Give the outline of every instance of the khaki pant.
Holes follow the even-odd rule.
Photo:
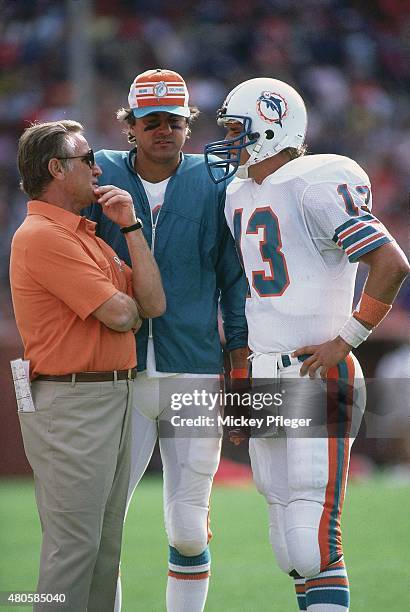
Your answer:
[[[37,593],[66,594],[66,604],[36,604],[33,609],[38,612],[63,609],[71,612],[109,612],[113,611],[120,555],[123,523],[130,470],[130,441],[132,394],[133,382],[125,380],[116,382],[80,383],[76,384],[44,381],[33,382],[32,391],[36,411],[19,414],[26,455],[34,472],[35,490],[43,537]]]

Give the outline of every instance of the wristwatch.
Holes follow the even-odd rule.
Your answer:
[[[127,226],[120,228],[120,230],[122,233],[126,233],[141,229],[143,228],[143,224],[140,218],[137,218],[135,223],[129,226]]]

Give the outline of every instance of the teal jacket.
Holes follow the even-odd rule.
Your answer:
[[[143,232],[153,252],[160,270],[167,301],[167,309],[163,316],[144,322],[137,335],[138,370],[146,369],[147,342],[150,324],[152,328],[157,370],[165,372],[178,372],[211,374],[221,372],[223,361],[222,349],[218,331],[218,303],[220,305],[228,350],[247,346],[247,327],[245,315],[246,283],[237,255],[233,239],[227,226],[224,214],[225,183],[214,185],[208,175],[203,155],[184,154],[177,170],[168,183],[162,208],[154,225],[145,191],[131,163],[136,150],[129,152],[103,150],[96,153],[96,161],[103,171],[99,184],[112,184],[127,191],[132,195],[137,216],[144,222]],[[106,217],[97,203],[85,211],[87,217],[97,222],[97,234],[113,248],[121,259],[131,264],[125,239],[118,226]]]

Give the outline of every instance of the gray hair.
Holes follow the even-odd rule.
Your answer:
[[[74,153],[75,144],[70,135],[82,133],[84,128],[80,123],[70,120],[52,121],[54,122],[35,123],[25,129],[19,140],[17,161],[21,178],[20,187],[31,199],[39,198],[53,178],[48,169],[48,164],[51,159],[55,158],[68,157]],[[61,160],[62,167],[66,168],[70,167],[71,160]]]

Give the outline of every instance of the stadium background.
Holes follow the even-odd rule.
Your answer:
[[[293,84],[305,98],[309,114],[308,143],[311,154],[331,152],[351,156],[363,166],[372,180],[374,211],[405,249],[406,245],[407,172],[410,165],[410,127],[408,119],[409,62],[405,55],[410,19],[404,0],[277,0],[219,1],[111,0],[0,0],[0,307],[0,397],[2,426],[0,430],[0,492],[3,496],[0,547],[15,547],[17,563],[3,562],[0,568],[0,588],[35,588],[39,528],[16,416],[8,360],[21,354],[21,345],[13,318],[8,281],[8,263],[11,237],[26,214],[26,196],[19,190],[15,157],[18,137],[30,121],[72,118],[84,122],[88,140],[94,148],[126,148],[126,140],[114,112],[127,102],[128,86],[135,75],[151,67],[167,67],[180,72],[187,81],[191,102],[202,110],[185,151],[200,152],[205,143],[221,136],[213,117],[228,91],[240,81],[257,76],[273,76]],[[410,448],[408,423],[398,418],[384,439],[370,438],[363,430],[353,455],[351,478],[357,482],[352,497],[370,519],[362,529],[362,543],[357,552],[385,547],[392,560],[401,545],[400,536],[385,543],[376,521],[384,519],[382,509],[377,510],[378,490],[389,506],[397,521],[408,497]],[[278,580],[266,542],[263,504],[252,489],[226,489],[227,484],[247,482],[246,451],[224,445],[224,457],[241,463],[237,469],[227,462],[219,477],[222,486],[214,494],[221,518],[236,499],[239,510],[235,520],[228,512],[220,530],[234,539],[224,543],[227,564],[241,554],[240,538],[247,542],[244,533],[253,522],[244,511],[260,517],[260,536],[248,529],[249,544],[254,566],[266,558],[268,580]],[[357,352],[367,377],[386,374],[396,379],[409,372],[408,323],[409,296],[403,288],[391,315]],[[152,518],[147,532],[156,538],[162,530],[159,485],[154,479],[140,489],[141,506]],[[377,574],[357,610],[385,610],[380,598],[368,605],[384,572],[391,573],[393,585],[399,585],[400,568],[384,560],[384,570]],[[229,597],[230,606],[210,601],[207,610],[270,610],[267,602],[247,607]],[[262,576],[247,573],[249,581],[239,580],[244,593],[263,588]],[[147,595],[130,591],[143,604],[125,609],[158,610]],[[19,514],[26,522],[31,554],[24,555],[25,539],[16,518]],[[395,602],[388,605],[391,610],[404,610],[404,602],[393,587]],[[153,576],[160,576],[165,560],[149,563]],[[226,569],[226,583],[235,572],[245,570],[247,564]],[[152,475],[161,468],[157,453],[149,467]],[[146,593],[160,589],[145,576]],[[136,508],[135,535],[143,517]],[[25,582],[16,578],[24,575],[20,554],[27,564]],[[215,564],[222,554],[214,543]],[[25,480],[10,480],[25,473]],[[362,281],[365,271],[358,271]]]

